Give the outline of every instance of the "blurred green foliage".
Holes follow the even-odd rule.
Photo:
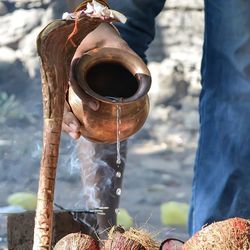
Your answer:
[[[161,221],[163,225],[173,226],[172,225],[186,226],[187,224],[188,215],[189,205],[185,203],[173,201],[171,201],[161,204]]]
[[[37,199],[36,194],[29,192],[19,192],[15,193],[11,194],[13,195],[8,196],[7,201],[8,204],[14,206],[19,206],[26,210],[34,210],[36,209]]]
[[[122,208],[120,208],[118,213],[117,216],[117,224],[122,226],[126,229],[130,228],[133,224],[133,220],[132,218],[126,209]]]
[[[4,124],[8,119],[21,120],[25,119],[32,123],[35,121],[35,120],[32,114],[28,113],[21,104],[16,98],[14,94],[9,95],[5,92],[0,92],[0,124]]]

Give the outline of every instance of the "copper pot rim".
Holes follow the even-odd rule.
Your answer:
[[[77,95],[79,88],[75,84],[77,83],[81,90],[85,92],[87,95],[91,96],[100,101],[109,104],[128,104],[138,100],[144,97],[148,92],[150,88],[151,84],[151,75],[147,67],[140,57],[122,49],[107,47],[102,48],[97,48],[87,52],[73,64],[76,66],[72,69],[75,80],[71,85],[73,89]],[[102,63],[107,62],[112,63],[119,64],[124,67],[135,77],[138,84],[138,88],[136,92],[131,96],[127,98],[111,99],[98,94],[90,88],[85,79],[85,77],[89,69],[94,66]],[[81,84],[84,80],[87,84]]]

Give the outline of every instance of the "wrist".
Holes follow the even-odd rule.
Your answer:
[[[120,37],[120,33],[116,26],[112,23],[105,23],[110,26],[111,26],[111,28],[115,30],[115,31]]]
[[[98,27],[97,29],[101,29],[99,30],[106,33],[107,31],[113,33],[115,35],[116,35],[120,37],[120,33],[118,29],[115,26],[115,25],[109,22],[103,22],[105,23],[101,23]]]

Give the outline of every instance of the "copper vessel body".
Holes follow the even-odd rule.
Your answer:
[[[116,48],[103,48],[101,49],[96,49],[85,54],[82,57],[75,65],[72,70],[72,74],[74,78],[69,89],[68,101],[73,112],[82,125],[81,128],[81,134],[89,140],[101,143],[115,143],[117,140],[117,130],[119,126],[119,140],[121,141],[126,139],[137,132],[143,125],[148,115],[149,109],[149,100],[147,94],[149,90],[151,82],[150,72],[145,64],[138,56]],[[83,101],[86,96],[90,100],[99,101],[99,109],[96,111],[91,110],[87,104]],[[117,121],[118,108],[119,110],[119,125]]]

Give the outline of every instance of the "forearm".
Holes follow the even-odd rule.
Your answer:
[[[165,0],[155,0],[157,1],[149,0],[109,0],[108,2],[111,8],[117,10],[126,15],[128,19],[126,23],[124,24],[117,23],[116,26],[119,30],[123,39],[128,43],[131,48],[145,60],[145,52],[150,44],[154,38],[155,32],[155,18],[159,13],[164,6]]]

